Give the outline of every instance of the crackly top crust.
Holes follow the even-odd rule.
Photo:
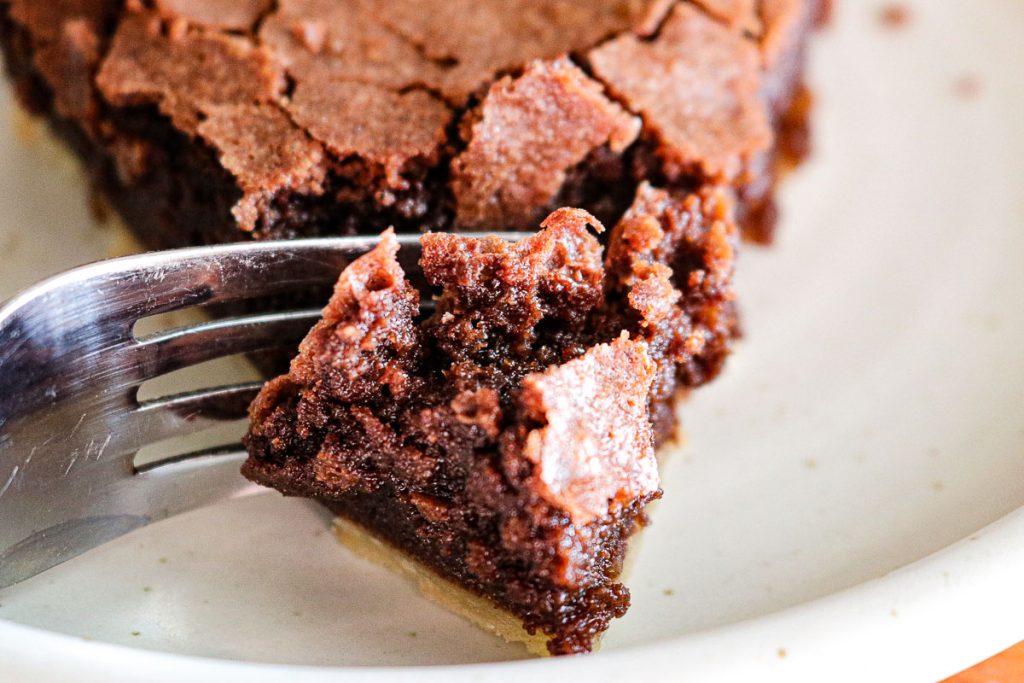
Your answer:
[[[101,59],[103,25],[114,15],[116,8],[112,0],[53,0],[49,2],[39,2],[35,0],[10,0],[9,12],[12,19],[29,28],[36,52],[35,61],[41,75],[53,91],[55,110],[61,115],[82,120],[87,131],[94,134],[96,127],[94,121],[99,108],[91,81],[93,72]]]
[[[440,80],[441,66],[425,58],[416,46],[382,23],[378,15],[385,2],[376,5],[355,0],[280,0],[276,10],[263,21],[259,35],[260,40],[271,49],[297,82],[314,78],[368,83],[394,90],[415,86],[434,85]]]
[[[332,172],[361,187],[387,212],[399,193],[431,176],[428,213],[433,224],[467,228],[527,227],[552,208],[573,169],[600,159],[622,156],[621,182],[660,178],[686,186],[692,179],[742,182],[744,163],[771,142],[764,102],[757,97],[760,64],[792,48],[810,0],[704,0],[696,4],[670,0],[543,1],[517,4],[496,0],[405,0],[380,4],[369,0],[157,0],[120,3],[109,0],[61,0],[51,3],[10,0],[10,18],[28,28],[38,46],[36,63],[52,85],[60,114],[82,118],[87,128],[108,141],[116,158],[137,143],[109,137],[118,130],[104,125],[95,92],[115,106],[155,105],[186,136],[200,137],[221,155],[241,136],[219,138],[225,126],[209,125],[201,135],[197,128],[213,106],[231,105],[235,123],[246,110],[255,113],[254,130],[273,131],[321,152],[287,156],[296,163],[288,170],[268,155],[253,153],[239,176],[237,164],[224,167],[238,179],[243,198],[234,211],[241,228],[251,230],[275,191],[294,187],[315,197]],[[638,142],[657,154],[640,153],[639,166],[630,151]],[[266,108],[282,109],[293,129]],[[636,137],[638,119],[643,118],[644,135]]]
[[[761,18],[758,11],[761,0],[696,0],[697,4],[704,8],[715,17],[725,22],[731,27],[740,29],[753,34],[761,33]]]
[[[595,72],[626,105],[643,116],[646,131],[658,141],[658,153],[665,163],[668,175],[679,175],[698,169],[709,177],[724,181],[731,181],[743,170],[745,161],[771,143],[772,135],[759,91],[760,62],[757,49],[750,43],[689,4],[675,6],[655,41],[643,41],[634,36],[622,35],[591,51],[588,56]]]
[[[196,126],[196,133],[205,140],[217,151],[221,164],[234,175],[243,191],[243,198],[233,210],[241,226],[252,226],[256,224],[259,200],[283,186],[314,192],[318,191],[324,175],[322,148],[296,127],[280,109],[266,104],[243,104],[227,103],[204,105],[204,119]]]
[[[611,35],[625,31],[650,32],[667,3],[657,0],[593,0],[586,2],[571,0],[540,0],[527,3],[469,0],[415,0],[417,1],[382,3],[376,7],[382,23],[412,42],[427,59],[445,66],[435,86],[452,102],[463,103],[468,95],[500,73],[515,69],[532,60],[553,58],[560,54],[584,49]]]
[[[589,47],[608,35],[627,30],[650,32],[669,3],[664,0],[603,0],[583,4],[567,0],[548,0],[516,4],[496,1],[448,0],[375,3],[370,0],[283,0],[262,25],[261,36],[300,79],[316,71],[327,71],[337,78],[367,82],[393,88],[420,86],[436,91],[455,106],[464,105],[469,95],[502,73],[519,68],[530,61]]]
[[[492,86],[465,133],[467,147],[452,163],[456,218],[460,225],[471,229],[497,225],[524,228],[536,223],[539,212],[549,205],[565,181],[566,171],[580,162],[595,148],[604,145],[619,153],[637,137],[640,122],[604,95],[602,87],[564,57],[548,62],[534,61],[519,78],[504,77]]]
[[[825,13],[828,0],[725,0],[694,0],[711,15],[727,24],[730,28],[737,29],[758,40],[761,49],[763,62],[768,69],[772,68],[785,52],[792,49],[800,38],[795,34],[802,24],[818,20],[814,13]]]
[[[111,102],[124,105],[155,104],[184,132],[194,133],[207,107],[213,105],[270,103],[279,98],[285,86],[284,73],[267,52],[243,38],[219,32],[178,27],[177,31],[169,32],[155,13],[140,12],[127,15],[121,23],[97,77],[97,84],[103,95]]]
[[[9,0],[11,18],[32,29],[34,38],[41,43],[51,42],[58,39],[64,22],[82,19],[97,24],[112,13],[111,0],[51,0],[47,2],[39,2],[35,0]]]
[[[596,345],[578,359],[525,378],[520,399],[524,414],[528,420],[544,426],[528,431],[521,452],[535,467],[533,474],[542,496],[553,504],[566,509],[572,519],[583,521],[600,518],[630,505],[636,498],[649,495],[658,490],[658,477],[653,442],[653,430],[648,414],[648,396],[655,374],[655,365],[648,355],[646,345],[622,337],[609,344]]]
[[[356,154],[371,163],[380,165],[393,185],[401,186],[400,172],[410,159],[419,158],[434,162],[446,138],[445,129],[451,118],[451,111],[435,98],[422,91],[400,93],[370,84],[326,79],[315,75],[298,82],[292,97],[286,108],[296,122],[341,159]]]
[[[799,41],[798,33],[805,24],[819,19],[810,10],[807,2],[800,0],[761,0],[761,13],[763,28],[761,43],[764,64],[770,69],[792,49]],[[818,0],[814,3],[819,8],[827,7],[827,1]],[[819,13],[826,10],[818,9]]]
[[[178,18],[210,27],[242,31],[250,30],[262,16],[272,8],[274,0],[155,0],[155,6],[162,16],[174,19]]]

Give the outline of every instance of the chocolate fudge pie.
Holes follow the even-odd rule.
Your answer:
[[[808,35],[825,20],[830,0],[108,0],[0,0],[0,49],[19,100],[79,157],[95,189],[147,248],[164,248],[234,241],[383,233],[380,245],[342,273],[330,301],[285,374],[269,382],[253,404],[245,476],[289,494],[316,498],[339,515],[338,534],[366,554],[415,574],[425,589],[472,618],[546,653],[584,652],[630,602],[618,578],[630,535],[646,523],[644,507],[661,495],[654,452],[675,430],[674,398],[717,375],[739,330],[731,280],[737,238],[769,243],[776,223],[775,188],[782,173],[808,153],[810,97],[802,79]],[[414,288],[399,266],[391,229],[422,234],[422,267],[429,289]],[[537,231],[516,245],[471,233],[497,230]]]
[[[519,636],[556,654],[590,651],[595,637],[628,608],[629,592],[617,581],[630,534],[645,522],[644,505],[661,495],[654,449],[671,428],[670,403],[676,390],[704,382],[717,372],[735,329],[731,291],[733,229],[724,197],[694,195],[680,201],[644,185],[625,218],[613,229],[606,252],[589,228],[603,230],[596,218],[579,209],[559,209],[545,219],[538,233],[512,245],[499,239],[430,232],[422,238],[421,267],[431,290],[421,293],[409,283],[396,260],[397,242],[388,231],[377,248],[344,270],[320,321],[302,343],[288,373],[269,382],[252,405],[245,476],[289,494],[316,498],[338,514],[356,534],[364,530],[456,586],[508,613],[523,625]],[[420,302],[430,295],[437,301],[430,316],[420,316]]]
[[[802,79],[804,48],[812,28],[823,19],[828,0],[527,0],[397,0],[0,0],[0,38],[7,70],[23,105],[42,116],[84,163],[97,188],[148,247],[170,247],[240,240],[378,232],[389,226],[408,231],[530,228],[561,205],[583,208],[609,225],[621,218],[643,180],[681,194],[715,183],[735,194],[739,222],[749,238],[769,241],[775,221],[773,193],[779,171],[805,152],[808,100]]]

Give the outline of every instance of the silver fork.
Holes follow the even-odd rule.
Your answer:
[[[132,330],[140,319],[181,309],[276,296],[278,301],[333,282],[345,265],[377,244],[377,237],[348,237],[225,245],[145,254],[87,265],[43,281],[0,308],[0,588],[12,585],[139,527],[205,505],[254,492],[257,488],[240,476],[238,469],[246,454],[238,443],[175,456],[136,468],[134,456],[144,446],[242,418],[260,383],[254,382],[207,388],[144,402],[136,396],[141,383],[169,372],[223,356],[295,345],[318,318],[319,310],[280,310],[202,323],[140,338]],[[413,282],[422,287],[419,235],[400,235],[400,261]],[[517,233],[492,233],[510,240],[525,236]]]

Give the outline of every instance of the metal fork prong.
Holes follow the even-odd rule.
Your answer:
[[[145,298],[133,313],[139,318],[188,306],[220,303],[300,292],[317,285],[332,284],[345,266],[377,245],[380,241],[378,236],[354,236],[348,237],[233,244],[145,254],[121,260],[127,270],[114,290],[121,293],[126,287],[147,292]],[[411,277],[419,277],[420,235],[404,234],[396,236],[401,247],[400,261]]]
[[[134,414],[138,421],[134,428],[145,434],[150,443],[197,432],[216,425],[246,417],[249,405],[262,386],[261,381],[189,392],[141,403],[140,407]]]
[[[115,296],[120,310],[128,310],[139,318],[185,307],[265,297],[301,291],[315,285],[333,283],[340,271],[351,261],[374,247],[380,240],[374,236],[316,239],[296,242],[271,242],[234,244],[145,254],[121,260],[115,277],[104,278],[104,263],[96,264],[92,280],[101,284]],[[401,236],[399,240],[407,251],[419,252],[418,235]],[[136,292],[134,301],[125,301],[124,296]]]
[[[124,501],[128,506],[149,511],[150,521],[156,521],[210,504],[268,490],[240,476],[239,471],[248,454],[238,443],[171,457],[139,468],[132,480],[133,486]]]
[[[180,467],[187,461],[196,461],[189,465],[191,469],[215,465],[219,461],[229,457],[243,460],[248,456],[239,442],[232,442],[184,453],[171,455],[157,460],[140,465],[135,468],[135,473],[141,475],[148,475],[158,469],[165,469],[169,471],[174,468]]]
[[[134,361],[144,368],[143,375],[152,378],[185,367],[233,354],[252,352],[293,345],[299,342],[321,315],[320,309],[307,310],[225,319],[180,328],[146,338],[133,349]]]
[[[167,252],[170,256],[165,263],[147,266],[142,275],[155,286],[151,302],[159,307],[163,299],[173,306],[184,290],[198,292],[208,289],[212,295],[203,303],[214,303],[256,298],[300,291],[316,284],[333,284],[341,270],[350,262],[379,244],[378,236],[315,239],[287,242],[278,241],[205,247]],[[398,239],[404,251],[418,261],[420,251],[419,235],[399,235]]]
[[[259,298],[296,292],[317,284],[332,284],[344,266],[379,244],[377,235],[240,243],[147,253],[89,264],[46,280],[18,295],[2,310],[2,318],[10,318],[24,305],[47,298],[75,304],[83,294],[97,310],[90,310],[89,323],[99,323],[112,318],[137,320],[141,318],[191,306]],[[422,281],[419,265],[421,234],[398,234],[397,238],[401,248],[398,258],[407,275],[416,282]],[[494,232],[477,234],[511,240],[523,239],[527,233]],[[0,365],[4,357],[0,349]]]

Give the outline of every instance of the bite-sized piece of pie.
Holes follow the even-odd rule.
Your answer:
[[[288,373],[268,383],[252,406],[245,476],[289,494],[316,498],[339,515],[345,538],[357,540],[365,554],[400,554],[389,563],[410,566],[447,597],[461,595],[455,608],[501,633],[558,654],[590,651],[596,637],[629,606],[629,592],[617,581],[630,535],[645,523],[644,506],[660,495],[655,447],[672,423],[665,418],[676,383],[694,385],[716,373],[732,329],[709,323],[703,309],[714,298],[724,319],[730,315],[731,250],[717,242],[735,233],[725,214],[716,218],[713,197],[676,200],[647,188],[639,196],[629,218],[616,228],[608,258],[587,225],[601,231],[599,222],[583,210],[561,209],[550,215],[536,234],[517,243],[440,233],[423,236],[421,268],[438,297],[432,315],[420,315],[421,293],[410,284],[396,260],[397,242],[389,231],[374,250],[351,264],[342,274],[322,318],[305,339]],[[622,256],[629,240],[643,242],[642,257]]]

